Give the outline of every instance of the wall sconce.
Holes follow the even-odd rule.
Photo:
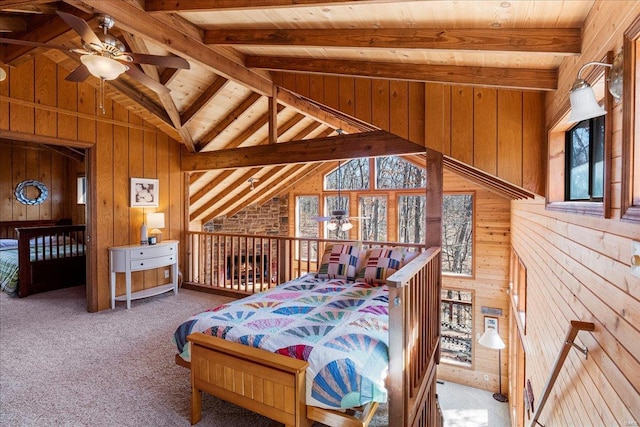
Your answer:
[[[609,79],[609,91],[614,98],[619,101],[622,95],[623,75],[623,56],[621,51],[611,64],[600,62],[590,62],[585,64],[579,69],[577,77],[570,92],[571,115],[570,113],[569,123],[573,123],[604,115],[606,112],[598,103],[591,85],[581,78],[581,73],[586,67],[596,65],[605,66],[611,68]]]
[[[162,232],[159,230],[165,227],[164,217],[164,213],[148,213],[147,216],[147,227],[151,229],[150,234],[150,244],[154,244],[160,242],[162,237]]]

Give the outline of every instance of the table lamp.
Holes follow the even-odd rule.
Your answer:
[[[150,236],[150,244],[159,243],[162,239],[162,233],[160,229],[165,228],[164,215],[165,214],[157,212],[158,213],[151,213],[147,214],[147,226],[150,230],[149,234]]]

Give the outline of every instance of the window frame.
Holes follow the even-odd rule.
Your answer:
[[[637,64],[640,56],[640,17],[638,17],[624,33],[623,46],[624,69],[623,74],[623,124],[621,198],[621,219],[625,221],[640,223],[640,175],[634,173],[634,169],[638,169],[639,165],[634,165],[634,159],[640,159],[640,120],[637,116],[640,111],[640,80],[640,68]]]
[[[603,170],[603,197],[593,197],[593,175],[595,167],[595,150],[596,146],[595,129],[599,121],[606,122],[606,116],[600,116],[588,119],[577,123],[570,129],[565,132],[565,202],[602,202],[604,195],[604,167]],[[571,186],[571,164],[572,157],[570,151],[570,146],[573,140],[572,136],[573,132],[580,124],[588,121],[589,135],[589,163],[588,161],[589,170],[588,179],[589,199],[575,199],[571,200],[570,196]],[[603,149],[603,158],[604,156],[604,134],[602,139]],[[603,167],[604,165],[604,157],[603,159]]]
[[[607,118],[611,116],[614,105],[613,97],[610,93],[608,82],[610,71],[610,67],[592,66],[587,75],[583,75],[584,80],[593,86],[602,78],[604,87],[602,100],[604,109],[608,112],[605,116],[603,182],[603,194],[602,201],[565,201],[566,171],[565,164],[566,147],[565,134],[574,125],[567,123],[570,111],[569,93],[566,97],[566,107],[564,115],[548,133],[548,145],[545,208],[546,210],[607,218],[611,218],[611,172],[612,166],[611,157],[612,135],[613,131],[612,120]],[[599,62],[613,63],[614,54],[610,50]],[[562,171],[557,165],[561,159]],[[560,180],[555,174],[562,175]],[[560,190],[558,183],[562,186]]]

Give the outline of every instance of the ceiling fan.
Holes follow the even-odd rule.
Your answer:
[[[128,52],[122,42],[107,32],[114,26],[115,22],[109,15],[97,15],[99,26],[103,31],[99,36],[93,31],[86,21],[70,13],[57,11],[58,15],[81,37],[83,47],[70,49],[63,46],[6,38],[0,38],[0,43],[23,45],[35,47],[51,48],[73,52],[80,55],[81,64],[64,79],[75,82],[82,82],[91,75],[99,78],[103,81],[116,79],[124,73],[130,76],[159,94],[165,94],[170,91],[167,87],[149,77],[134,64],[146,64],[179,69],[190,69],[189,63],[182,58],[175,56],[163,56]]]
[[[330,221],[327,225],[328,230],[333,231],[337,230],[340,231],[347,231],[354,227],[350,220],[368,219],[368,217],[349,217],[348,212],[344,209],[336,209],[332,211],[330,216],[316,216],[311,219],[321,222]],[[338,204],[341,200],[341,161],[338,164],[338,177],[337,181],[338,185]]]

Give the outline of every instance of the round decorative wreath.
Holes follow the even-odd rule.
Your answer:
[[[39,181],[33,180],[25,180],[18,184],[15,190],[15,196],[18,201],[23,204],[30,205],[36,205],[40,204],[46,200],[48,196],[48,190],[45,184]],[[31,198],[26,197],[25,192],[25,188],[29,186],[34,186],[39,190],[39,194],[37,198]]]

